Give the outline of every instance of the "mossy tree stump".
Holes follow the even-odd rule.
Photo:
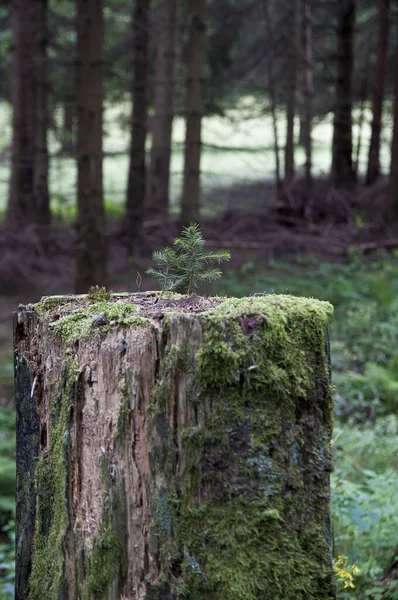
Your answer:
[[[268,296],[225,301],[173,296],[153,302],[157,294],[146,293],[91,300],[87,296],[47,298],[38,304],[20,308],[14,319],[17,411],[17,599],[24,600],[92,599],[167,600],[327,600],[334,598],[329,507],[330,446],[333,402],[328,362],[327,333],[332,307],[327,303],[284,296]]]

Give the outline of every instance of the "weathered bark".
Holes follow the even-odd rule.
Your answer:
[[[367,175],[366,180],[367,186],[373,184],[380,174],[380,147],[382,124],[382,117],[384,98],[385,77],[386,73],[388,45],[389,31],[389,14],[390,0],[379,0],[379,28],[377,48],[377,57],[375,67],[373,86],[373,93],[372,112],[373,118],[372,123],[371,144],[370,142]]]
[[[313,42],[312,15],[312,0],[303,0],[304,52],[304,101],[305,101],[301,128],[303,145],[305,150],[306,157],[305,170],[307,198],[311,197],[312,191],[312,128],[313,108],[314,86]]]
[[[206,0],[190,0],[188,13],[189,37],[187,47],[186,82],[186,126],[183,187],[181,209],[181,225],[187,225],[191,222],[199,220],[200,200],[200,169],[201,147],[201,130],[204,105],[204,76],[206,29]]]
[[[275,163],[276,185],[279,192],[282,188],[282,184],[279,151],[278,123],[277,110],[276,91],[274,71],[274,63],[273,58],[270,52],[268,52],[267,61],[267,68],[268,90],[270,101],[270,106],[273,129],[274,147]],[[269,8],[269,0],[263,0],[263,6],[267,36],[270,47],[273,47],[273,31]]]
[[[12,88],[13,122],[12,163],[10,192],[7,216],[8,225],[12,227],[23,227],[31,224],[46,225],[50,224],[50,209],[48,188],[47,107],[46,58],[47,34],[47,1],[13,0],[12,9],[13,48],[12,57]]]
[[[143,222],[146,190],[146,149],[148,102],[149,39],[149,0],[136,0],[133,21],[133,75],[132,98],[133,108],[131,126],[131,141],[126,213],[128,244],[129,254],[134,255],[137,251]]]
[[[147,211],[151,214],[168,214],[169,200],[170,167],[173,119],[174,115],[174,104],[176,49],[177,20],[179,0],[161,0],[158,6],[156,29],[157,44],[154,92],[154,114],[151,125],[152,135],[152,143],[149,174],[149,181],[147,193]]]
[[[77,139],[78,189],[77,250],[76,279],[75,287],[77,292],[87,292],[91,285],[106,285],[106,261],[105,216],[103,200],[103,131],[103,50],[104,28],[102,0],[77,0],[77,38],[78,54],[77,77],[77,104],[78,116]]]
[[[353,145],[352,140],[352,110],[353,96],[352,92],[353,82],[354,54],[355,16],[355,0],[342,0],[338,5],[338,25],[337,29],[338,35],[337,66],[336,99],[334,118],[332,177],[336,185],[346,185],[355,181],[355,174],[353,169],[352,156]]]
[[[153,294],[119,294],[106,301],[76,297],[54,297],[21,309],[15,319],[15,360],[18,422],[17,427],[18,482],[17,489],[17,600],[99,599],[172,600],[179,598],[218,600],[334,600],[329,509],[333,399],[329,373],[327,333],[332,306],[318,301],[277,296],[236,300],[181,299],[153,301]]]
[[[388,200],[389,208],[389,212],[395,224],[398,222],[398,46],[397,44],[396,54],[395,77],[395,89],[394,112],[394,126],[391,153],[391,164],[389,182]]]
[[[289,6],[287,42],[288,46],[287,67],[287,125],[285,155],[285,183],[288,184],[293,180],[295,173],[294,150],[294,124],[296,108],[297,61],[298,50],[297,35],[297,12],[298,14],[297,0],[290,0]]]

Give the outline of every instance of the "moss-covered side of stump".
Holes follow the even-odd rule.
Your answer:
[[[18,414],[18,483],[17,598],[79,599],[189,600],[328,600],[334,598],[329,507],[330,448],[333,406],[326,338],[333,307],[315,300],[273,295],[261,297],[225,300],[206,312],[194,313],[171,308],[153,316],[142,316],[133,298],[96,303],[64,298],[47,300],[22,310],[16,317],[15,329]]]

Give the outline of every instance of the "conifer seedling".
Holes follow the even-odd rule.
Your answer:
[[[201,284],[205,282],[212,282],[221,277],[222,271],[211,266],[230,259],[230,253],[224,250],[216,252],[208,252],[204,251],[205,241],[198,224],[192,224],[188,227],[183,228],[181,235],[174,241],[173,248],[167,248],[153,253],[153,260],[157,263],[158,269],[149,268],[146,272],[157,280],[161,288],[161,297],[165,291],[182,290],[189,296],[196,294]]]

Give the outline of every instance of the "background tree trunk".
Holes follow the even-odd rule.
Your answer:
[[[297,12],[298,14],[297,0],[289,0],[288,15],[287,38],[286,42],[288,46],[287,81],[287,127],[285,153],[285,183],[288,184],[293,180],[295,172],[294,151],[294,124],[296,108],[297,63],[298,46],[297,39]]]
[[[190,0],[188,14],[189,37],[187,47],[187,64],[186,68],[187,74],[186,107],[186,127],[183,188],[182,198],[181,223],[188,226],[190,222],[199,221],[200,197],[200,169],[201,147],[201,128],[204,105],[204,79],[206,28],[206,0]]]
[[[379,28],[377,48],[377,55],[374,74],[373,87],[373,95],[372,108],[373,114],[371,140],[369,151],[368,165],[366,181],[367,185],[374,184],[380,173],[380,145],[382,125],[382,118],[387,57],[389,34],[389,14],[390,0],[379,0]]]
[[[398,222],[398,43],[397,45],[396,54],[395,77],[394,120],[394,124],[391,154],[391,163],[389,183],[388,198],[389,210],[395,224]]]
[[[268,90],[270,101],[270,105],[273,130],[274,149],[275,161],[275,168],[276,186],[278,191],[281,191],[282,187],[281,168],[280,164],[279,149],[278,123],[277,106],[276,93],[273,58],[270,52],[267,53],[267,68]],[[263,0],[263,7],[267,37],[271,48],[273,47],[273,28],[269,8],[269,0]]]
[[[133,109],[131,125],[131,142],[127,197],[127,223],[128,247],[130,255],[134,255],[138,247],[144,214],[146,186],[146,150],[148,103],[149,35],[149,0],[136,0],[133,22],[133,76],[132,99]]]
[[[69,156],[73,156],[75,152],[75,129],[74,124],[75,108],[74,103],[70,100],[65,103],[63,111],[63,119],[62,142],[62,151]]]
[[[171,156],[172,130],[174,110],[177,20],[179,0],[161,0],[157,8],[156,23],[156,44],[157,48],[155,68],[154,115],[151,123],[152,137],[152,142],[149,177],[149,184],[147,192],[147,208],[149,213],[168,215],[169,200],[170,162]]]
[[[332,178],[337,186],[351,183],[355,180],[352,158],[353,145],[352,140],[352,106],[353,98],[352,94],[354,59],[355,11],[355,0],[342,0],[338,5],[338,28],[337,71],[336,94],[336,103],[334,119]]]
[[[362,147],[364,130],[366,111],[366,102],[368,95],[368,83],[369,61],[365,66],[365,70],[362,76],[362,79],[360,93],[360,109],[358,121],[357,125],[358,131],[358,136],[356,141],[354,166],[353,167],[355,175],[358,176],[360,165],[360,159]]]
[[[312,0],[303,0],[303,14],[304,36],[304,112],[302,120],[302,138],[306,156],[305,171],[307,198],[311,197],[312,191],[312,128],[313,108],[314,86],[313,44],[312,19]]]
[[[28,0],[13,0],[12,9],[13,46],[12,69],[13,138],[12,147],[12,167],[10,193],[7,220],[10,227],[25,226],[31,224],[46,225],[50,224],[50,210],[48,188],[47,113],[46,55],[47,37],[47,28],[46,24],[47,6],[46,0],[39,0],[34,3]]]
[[[107,303],[92,304],[84,299],[53,297],[21,310],[15,318],[18,483],[17,488],[17,599],[41,600],[88,598],[97,599],[175,600],[182,597],[215,600],[270,598],[277,600],[334,600],[329,507],[333,402],[328,361],[327,332],[332,306],[313,300],[269,297],[228,301],[215,307],[210,299],[200,313],[184,313],[185,300],[162,300],[153,307],[153,294],[116,295]],[[100,308],[103,318],[100,324],[93,317]]]
[[[102,163],[103,135],[103,50],[104,28],[102,0],[77,0],[77,21],[78,33],[77,40],[78,56],[77,79],[77,104],[78,116],[77,139],[78,187],[77,254],[76,277],[76,292],[81,293],[87,292],[91,285],[106,285],[106,258],[105,219],[103,199],[103,167]]]

